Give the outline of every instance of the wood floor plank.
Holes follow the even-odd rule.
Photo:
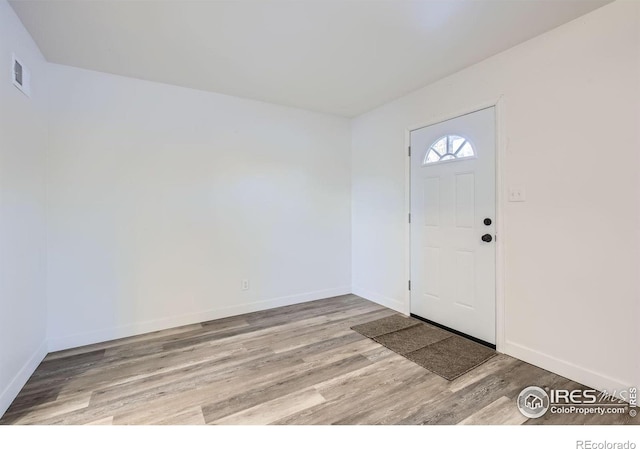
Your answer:
[[[304,390],[280,397],[257,405],[217,420],[212,424],[223,425],[235,424],[248,425],[270,424],[280,419],[322,403],[327,400],[313,388]]]
[[[275,379],[270,384],[252,388],[247,391],[232,397],[203,406],[203,412],[207,423],[211,423],[223,417],[254,406],[262,402],[271,400],[290,392],[302,389],[308,385],[313,385],[322,381],[372,363],[361,355],[357,355],[326,365],[320,364],[316,367],[291,374],[281,379]]]
[[[136,358],[132,357],[120,358],[105,358],[99,366],[92,366],[90,370],[86,370],[70,378],[66,373],[54,371],[47,376],[30,381],[25,387],[24,392],[41,391],[48,388],[54,388],[58,391],[64,392],[68,390],[74,392],[92,392],[110,387],[118,387],[148,378],[163,375],[167,375],[173,371],[185,370],[188,374],[195,366],[228,360],[235,361],[240,352],[247,352],[239,343],[238,345],[231,345],[220,351],[211,351],[206,348],[199,348],[192,351],[163,351],[147,353],[146,351]]]
[[[347,342],[364,338],[358,334],[337,338],[312,345],[306,348],[293,351],[292,356],[281,354],[248,360],[234,358],[222,369],[215,365],[202,367],[194,372],[183,372],[168,376],[161,375],[150,384],[137,387],[134,391],[130,385],[125,388],[115,388],[111,397],[102,396],[93,398],[93,408],[102,414],[119,410],[118,417],[129,422],[141,413],[148,413],[146,409],[162,409],[173,406],[177,413],[195,403],[202,403],[208,401],[221,401],[231,396],[240,394],[247,390],[248,386],[262,386],[273,383],[286,376],[306,370],[311,370],[322,364],[322,362],[305,363],[298,357],[306,353],[323,352],[339,346],[343,342]],[[71,424],[84,421],[92,411],[81,413],[74,413],[56,418],[52,423]]]
[[[457,392],[491,374],[508,366],[514,365],[518,360],[503,354],[498,354],[498,355],[490,359],[483,364],[449,383],[448,389],[453,392]]]
[[[524,387],[532,385],[551,388],[584,388],[575,382],[502,354],[451,382],[447,381],[350,329],[355,325],[386,317],[396,312],[353,295],[336,297],[179,327],[49,354],[36,370],[8,410],[0,419],[0,424],[152,424],[156,425],[239,424],[442,424],[638,424],[637,418],[622,416],[546,415],[542,418],[525,420],[515,406],[516,397]]]
[[[87,352],[104,349],[111,349],[121,347],[131,348],[140,344],[147,344],[147,342],[159,339],[165,339],[172,335],[193,331],[202,331],[202,323],[197,323],[184,326],[177,327],[120,339],[117,339],[85,346],[53,352],[48,354],[45,360],[51,360],[61,358],[67,358],[73,355],[80,354]]]
[[[500,425],[520,425],[529,419],[520,413],[514,400],[505,396],[503,396],[495,401],[464,419],[458,424],[469,425],[485,425],[489,424]]]
[[[113,425],[114,416],[104,418],[100,419],[88,423],[85,425]]]
[[[368,394],[362,398],[362,406],[355,409],[353,413],[342,417],[333,423],[341,425],[365,423],[376,424],[397,424],[405,415],[406,410],[423,403],[425,395],[432,395],[441,390],[447,381],[439,376],[424,370],[416,370],[410,369],[392,377],[391,381],[373,394]]]
[[[0,424],[42,424],[49,420],[54,420],[61,416],[80,411],[81,414],[88,409],[90,401],[90,394],[69,395],[63,398],[59,401],[50,402],[33,407],[27,411],[22,410],[14,411],[11,407],[0,420]]]
[[[311,362],[322,361],[325,363],[332,363],[338,360],[360,354],[366,357],[366,352],[377,349],[377,344],[368,338],[363,340],[360,340],[340,346],[331,350],[313,354],[303,355],[303,362]]]
[[[173,407],[166,407],[163,409],[156,408],[150,409],[148,408],[144,411],[136,415],[132,414],[126,416],[117,416],[113,417],[113,425],[204,425],[205,423],[203,414],[200,406],[187,407],[183,410],[178,411]]]
[[[526,387],[541,382],[543,386],[554,379],[551,373],[518,360],[516,363],[496,371],[484,377],[456,392],[451,393],[446,389],[416,408],[407,410],[407,416],[401,420],[401,424],[457,424],[476,411],[485,407],[502,396],[507,396],[514,400],[521,390]]]
[[[277,424],[350,424],[367,423],[374,424],[384,416],[396,421],[391,417],[395,407],[402,407],[403,400],[420,401],[420,394],[428,390],[429,385],[446,381],[394,353],[398,359],[390,358],[359,370],[356,374],[349,374],[339,377],[340,381],[330,380],[315,387],[327,399],[326,403],[282,420]]]

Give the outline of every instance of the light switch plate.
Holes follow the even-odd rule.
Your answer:
[[[518,187],[516,188],[509,188],[509,199],[508,197],[509,202],[524,202],[526,198],[525,197],[525,192],[523,188]]]

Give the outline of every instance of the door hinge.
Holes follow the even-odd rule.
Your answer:
[[[408,216],[408,223],[411,223],[411,213],[409,213]]]
[[[408,155],[410,158],[411,154],[411,146],[408,146]]]
[[[410,292],[411,288],[411,280],[409,280],[408,283],[408,289]]]

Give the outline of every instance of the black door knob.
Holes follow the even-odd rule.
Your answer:
[[[492,220],[489,218],[485,218],[483,221],[484,225],[489,226],[492,224]]]
[[[480,238],[485,242],[491,242],[493,238],[492,237],[490,234],[485,234]]]

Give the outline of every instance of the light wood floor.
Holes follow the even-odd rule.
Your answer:
[[[50,354],[44,360],[2,419],[0,424],[457,424],[570,424],[629,423],[629,415],[602,416],[548,415],[540,419],[528,420],[516,409],[515,399],[524,387],[532,385],[574,389],[581,385],[505,355],[499,355],[451,383],[351,330],[351,326],[387,316],[395,312],[355,296],[348,295],[172,329]]]

